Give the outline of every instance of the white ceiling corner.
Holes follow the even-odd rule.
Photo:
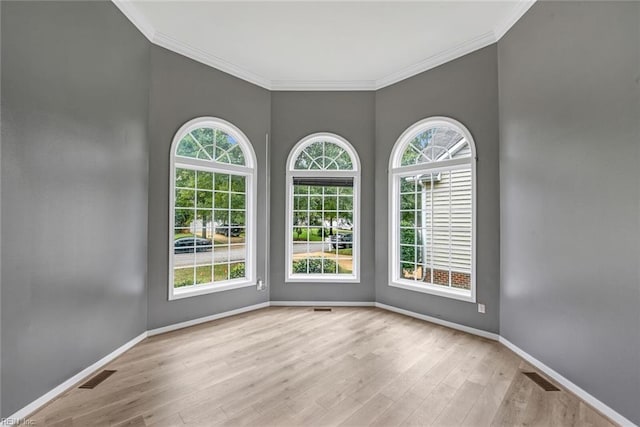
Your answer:
[[[507,18],[507,19],[500,23],[494,28],[494,32],[496,41],[500,40],[517,21],[535,4],[536,0],[519,0],[515,2],[515,6],[511,14]]]
[[[153,42],[155,35],[155,31],[152,25],[145,17],[135,6],[132,1],[124,0],[111,0],[116,6],[138,29],[149,41]]]
[[[162,33],[155,32],[154,37],[151,41],[155,44],[195,60],[209,66],[267,89],[271,89],[271,81],[212,54],[171,37]]]
[[[443,51],[437,53],[430,57],[411,66],[384,77],[376,81],[376,90],[393,84],[458,58],[487,46],[497,41],[494,32],[490,31],[480,36],[467,41]]]
[[[369,23],[379,24],[373,33],[371,27],[358,23],[357,14],[363,3],[350,1],[333,3],[300,1],[280,2],[218,2],[111,0],[150,42],[247,81],[270,90],[378,90],[497,42],[537,0],[479,0],[460,2],[371,2],[365,13]],[[384,24],[388,14],[393,14],[393,22],[403,22],[403,16],[409,21],[405,34],[390,33],[389,39],[377,33],[377,28]],[[441,25],[430,32],[429,21],[421,28],[420,14],[468,23],[460,26],[467,32]],[[208,13],[214,15],[223,7],[231,17],[205,29],[198,27],[198,20]],[[241,37],[233,39],[233,31],[245,24],[243,10],[248,12],[244,29],[255,43],[244,43]],[[315,12],[341,7],[346,9],[320,16],[313,22]],[[313,30],[330,28],[333,33],[319,35],[307,30],[306,24]],[[338,35],[333,45],[322,44],[325,38],[331,39],[334,31]],[[313,71],[318,66],[324,67],[321,79]],[[184,21],[193,23],[196,30],[190,31]],[[267,26],[261,22],[262,15],[266,18],[270,22]],[[355,46],[363,57],[352,54]],[[224,38],[226,44],[212,42]],[[281,74],[283,70],[289,72],[284,79]],[[367,44],[367,36],[374,40]],[[389,63],[398,65],[389,68]]]

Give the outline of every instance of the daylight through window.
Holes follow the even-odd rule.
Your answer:
[[[475,148],[470,134],[460,123],[448,118],[433,118],[422,121],[408,129],[397,142],[393,152],[390,165],[391,235],[391,285],[470,301],[475,300],[474,220],[475,216]]]
[[[314,134],[300,141],[291,152],[288,163],[287,182],[288,190],[287,281],[355,281],[359,280],[359,223],[359,163],[355,151],[347,141],[337,135],[329,134]]]
[[[212,118],[203,118],[189,122],[177,133],[172,149],[171,249],[170,254],[171,264],[169,293],[170,299],[201,294],[250,285],[254,282],[255,238],[254,219],[255,193],[253,189],[255,159],[250,145],[243,133],[227,122]]]

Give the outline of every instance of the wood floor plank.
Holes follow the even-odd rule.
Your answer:
[[[472,424],[481,427],[490,425],[501,405],[512,381],[514,375],[518,367],[519,361],[516,356],[504,347],[499,347],[497,353],[494,354],[493,369],[489,368],[491,372],[490,376],[478,398],[474,405],[463,422],[463,424],[468,425]],[[479,379],[478,375],[471,374],[468,380],[483,384],[484,382],[483,378]]]
[[[340,425],[344,427],[355,426],[370,425],[376,417],[385,412],[387,408],[395,402],[381,394],[377,394],[369,400],[348,418],[343,422]]]
[[[384,427],[394,425],[398,425],[404,422],[422,403],[425,399],[425,396],[419,395],[410,391],[408,391],[397,399],[382,413],[372,421],[371,425],[377,427]]]
[[[71,389],[29,417],[38,426],[197,426],[364,426],[451,425],[480,426],[499,425],[612,427],[612,423],[575,396],[565,391],[545,392],[520,372],[533,369],[501,344],[437,325],[375,308],[336,307],[330,312],[315,312],[309,307],[271,307],[155,336],[145,340],[103,368],[118,370],[112,377],[92,390]]]

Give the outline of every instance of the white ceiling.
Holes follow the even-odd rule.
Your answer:
[[[139,1],[113,0],[131,21],[154,43],[269,89],[280,90],[368,90],[381,88],[496,42],[536,0],[482,1],[383,1],[369,2],[291,1],[285,2],[263,1]]]

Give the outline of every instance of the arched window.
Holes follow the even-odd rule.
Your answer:
[[[287,232],[286,281],[291,282],[359,282],[359,190],[360,166],[358,157],[352,146],[340,136],[328,133],[318,133],[305,137],[292,149],[287,162]]]
[[[223,120],[210,117],[193,119],[181,127],[174,137],[171,150],[170,213],[170,268],[169,299],[174,299],[231,289],[255,284],[256,256],[256,232],[255,221],[256,199],[256,158],[249,140],[238,128]]]
[[[390,285],[467,301],[475,302],[475,180],[476,152],[472,136],[462,124],[452,119],[443,117],[433,117],[418,122],[404,132],[394,146],[389,164],[390,176],[389,200],[390,204]]]

